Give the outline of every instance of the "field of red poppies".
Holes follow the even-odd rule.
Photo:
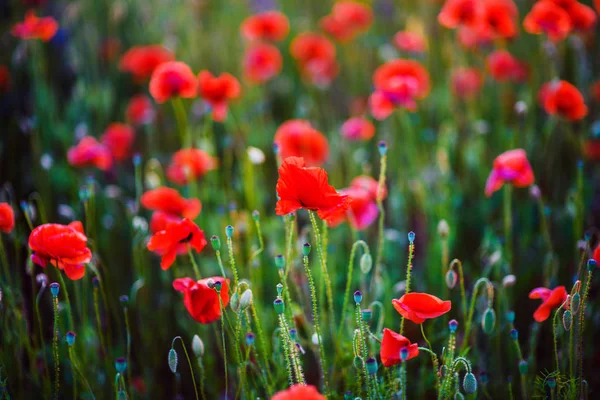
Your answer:
[[[599,394],[600,327],[600,139],[600,1],[580,0],[434,0],[403,2],[388,0],[175,0],[110,0],[102,1],[0,0],[0,399],[217,399],[221,400],[594,399]]]

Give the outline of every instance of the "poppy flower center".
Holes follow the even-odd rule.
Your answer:
[[[193,236],[193,234],[194,233],[190,232],[187,237],[184,238],[179,241],[179,243],[188,243],[192,240]]]
[[[165,81],[166,85],[172,96],[178,95],[182,89],[185,83],[183,78],[180,75],[173,71],[169,71],[165,77]]]

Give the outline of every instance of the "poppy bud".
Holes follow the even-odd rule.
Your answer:
[[[354,367],[359,370],[362,369],[363,364],[363,360],[361,357],[357,356],[355,356],[353,362]]]
[[[514,311],[507,311],[506,314],[506,318],[509,323],[513,323],[515,319],[515,315]]]
[[[354,300],[357,305],[359,305],[361,302],[363,297],[361,292],[358,290],[354,292]]]
[[[203,356],[205,348],[204,349],[204,344],[200,337],[198,335],[194,335],[193,339],[192,340],[192,349],[195,355],[199,358]]]
[[[457,329],[458,325],[458,322],[454,319],[450,321],[449,322],[449,329],[451,333],[455,333]]]
[[[457,391],[454,396],[454,400],[464,400],[464,395],[459,391]]]
[[[597,263],[595,259],[589,259],[587,263],[587,267],[589,272],[591,273],[597,267]]]
[[[361,311],[361,315],[364,322],[368,323],[371,321],[373,313],[371,309],[364,309],[362,310]]]
[[[246,345],[250,347],[254,345],[255,341],[255,336],[252,332],[248,332],[247,334],[246,332],[245,339]]]
[[[128,306],[129,298],[127,295],[123,295],[119,297],[119,300],[122,306],[125,308]]]
[[[311,249],[311,245],[309,243],[305,243],[302,248],[303,256],[306,257],[310,254]]]
[[[521,360],[519,363],[519,370],[521,375],[526,375],[528,372],[528,362],[524,360]]]
[[[412,231],[411,230],[408,234],[408,236],[409,244],[413,244],[414,243],[415,237],[416,236],[414,232]]]
[[[283,285],[280,283],[279,282],[276,286],[276,288],[278,296],[281,296],[283,289]]]
[[[275,256],[275,266],[279,269],[281,270],[285,268],[285,260],[284,256],[280,254],[280,255]]]
[[[54,282],[50,284],[50,288],[52,296],[55,298],[56,298],[59,292],[60,287],[59,283],[55,282]]]
[[[241,280],[238,285],[237,288],[237,292],[241,294],[245,292],[245,291],[249,289],[249,281],[245,280]]]
[[[464,376],[463,383],[463,387],[464,391],[468,394],[472,394],[476,392],[478,384],[475,376],[473,373],[469,372]]]
[[[533,199],[537,200],[541,198],[541,192],[540,188],[536,185],[532,185],[529,190],[530,195]]]
[[[291,330],[290,328],[289,334],[290,332],[290,336],[293,341],[296,341],[297,339],[297,330],[293,328]]]
[[[74,332],[70,331],[66,333],[66,341],[69,346],[72,346],[74,343],[76,335]]]
[[[370,254],[366,253],[361,256],[360,263],[360,267],[363,274],[365,274],[369,273],[372,267],[372,258]]]
[[[565,311],[563,314],[562,320],[564,329],[567,331],[568,331],[571,329],[573,320],[571,311],[569,310],[565,310]]]
[[[117,371],[119,374],[123,374],[127,367],[127,361],[124,357],[120,357],[115,360],[115,367]]]
[[[518,340],[518,333],[517,329],[511,329],[510,334],[511,338],[514,340]]]
[[[484,313],[482,320],[482,328],[485,333],[488,334],[492,333],[495,327],[496,318],[495,311],[491,308],[488,307]]]
[[[371,357],[366,360],[366,364],[367,372],[370,374],[374,375],[376,374],[378,369],[378,365],[376,359]]]
[[[580,294],[578,293],[576,293],[572,296],[571,301],[571,312],[575,315],[579,311],[581,299],[580,301]]]
[[[238,293],[236,292],[234,292],[231,297],[230,300],[230,306],[233,312],[238,313],[240,309],[240,297]]]
[[[252,303],[253,299],[253,295],[252,290],[248,289],[249,290],[244,291],[240,299],[239,305],[242,310],[246,310]]]
[[[446,284],[449,289],[453,289],[455,286],[457,282],[457,275],[454,271],[453,269],[449,269],[446,274],[445,278]]]
[[[225,230],[227,238],[231,238],[233,236],[234,230],[233,226],[229,225],[228,225]]]
[[[449,226],[446,220],[442,219],[438,224],[437,228],[437,232],[440,237],[444,239],[448,237],[449,233]]]
[[[403,347],[400,351],[400,358],[403,362],[407,360],[409,355],[409,351],[407,347]]]
[[[387,143],[384,141],[380,141],[378,144],[378,149],[381,156],[385,156],[387,154],[388,146],[387,148]]]
[[[213,248],[215,251],[219,251],[221,247],[221,245],[219,237],[215,235],[214,234],[211,238],[211,244]]]
[[[168,355],[168,364],[171,371],[175,374],[177,370],[178,359],[177,352],[172,348],[171,348]]]
[[[254,221],[259,221],[260,215],[259,211],[255,210],[252,213],[252,217]]]
[[[214,279],[210,278],[208,278],[206,282],[206,284],[210,289],[214,288],[215,284],[215,283]]]
[[[275,312],[276,310],[277,314],[283,314],[285,307],[284,303],[282,299],[276,299],[273,304],[274,304]]]

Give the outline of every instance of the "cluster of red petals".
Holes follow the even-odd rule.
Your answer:
[[[37,227],[32,231],[29,237],[29,246],[33,254],[31,258],[34,263],[43,267],[50,263],[55,266],[64,271],[68,278],[72,280],[77,280],[82,278],[85,273],[85,269],[84,264],[89,263],[92,258],[92,254],[86,243],[88,239],[84,233],[82,223],[77,220],[67,225],[57,224],[44,224]]]
[[[468,29],[471,33],[483,38],[492,40],[499,38],[504,38],[509,39],[515,37],[517,33],[518,10],[515,4],[512,0],[447,0],[438,16],[439,23],[445,27],[452,28]]]
[[[402,363],[400,356],[400,351],[404,348],[408,348],[408,356],[406,360],[408,360],[418,356],[419,352],[417,343],[411,343],[409,339],[387,328],[384,327],[380,350],[380,356],[382,364],[386,367],[388,367]]]
[[[274,142],[282,159],[290,157],[302,157],[308,166],[319,166],[325,163],[329,154],[329,147],[327,139],[322,133],[314,128],[309,121],[301,119],[294,119],[285,122],[279,126],[274,137]]]
[[[135,132],[133,128],[128,125],[120,123],[112,123],[107,128],[101,137],[101,141],[110,151],[114,159],[118,161],[122,161],[128,158],[131,154],[131,149],[135,139]]]
[[[346,218],[355,230],[364,230],[374,222],[377,218],[379,211],[377,204],[378,187],[379,187],[378,181],[369,176],[364,175],[356,178],[352,181],[350,187],[340,190],[341,194],[346,195],[351,199],[350,206],[346,214],[339,214],[334,216],[328,223],[331,228],[341,224]],[[384,186],[381,195],[382,201],[387,195],[387,190]]]
[[[246,40],[253,41],[259,40],[276,42],[285,39],[289,31],[289,22],[287,17],[279,11],[267,11],[249,17],[244,20],[240,28],[242,35]]]
[[[588,109],[584,101],[583,95],[576,87],[568,82],[562,80],[560,81],[554,81],[544,84],[540,89],[539,96],[539,100],[547,113],[551,115],[557,115],[571,121],[577,121],[582,119],[588,114]]]
[[[271,400],[324,400],[327,398],[319,393],[315,386],[309,385],[296,384],[282,391],[275,393]]]
[[[46,17],[38,18],[33,10],[29,10],[26,14],[23,22],[15,24],[12,28],[11,32],[16,37],[27,40],[34,39],[39,39],[46,42],[53,38],[58,30],[59,27],[57,21],[51,17]]]
[[[599,265],[600,263],[600,244],[598,244],[593,253],[593,258]]]
[[[409,53],[416,54],[424,53],[426,49],[426,42],[424,37],[420,34],[415,32],[407,31],[398,31],[394,36],[393,41],[396,47],[401,51]]]
[[[458,68],[453,71],[451,77],[451,89],[453,94],[462,99],[469,99],[475,97],[480,91],[483,84],[483,76],[481,72],[474,68]]]
[[[488,56],[486,61],[488,70],[494,79],[500,82],[512,81],[513,82],[523,82],[527,80],[529,73],[527,64],[516,59],[511,53],[506,50],[496,50]]]
[[[68,150],[67,157],[69,164],[76,167],[89,167],[91,166],[99,169],[105,171],[111,168],[113,163],[112,155],[110,149],[105,145],[98,142],[93,136],[86,136],[80,140],[78,144],[72,147]]]
[[[533,34],[546,34],[552,41],[557,42],[563,40],[573,30],[585,32],[590,30],[595,24],[597,19],[593,9],[575,0],[539,0],[533,7],[527,15],[523,23],[526,31]]]
[[[336,51],[335,47],[331,41],[321,35],[314,33],[302,33],[295,37],[292,42],[290,47],[291,55],[297,62],[304,78],[311,83],[317,86],[324,87],[328,86],[338,73],[339,69],[336,59]]]
[[[338,193],[328,182],[328,175],[324,169],[316,167],[306,167],[304,159],[297,157],[287,157],[279,168],[279,178],[277,182],[276,189],[279,199],[276,205],[276,214],[282,216],[303,208],[308,210],[317,211],[320,218],[328,222],[333,220],[341,214],[345,214],[349,206],[350,200],[348,196]]]
[[[212,115],[214,120],[218,122],[226,120],[228,111],[228,102],[239,97],[241,90],[240,83],[235,77],[228,73],[223,73],[218,76],[213,76],[209,71],[205,70],[200,72],[198,76],[199,82],[199,89],[200,95],[212,108]]]
[[[344,138],[351,141],[365,141],[371,139],[375,134],[375,127],[373,123],[366,118],[362,117],[352,117],[344,122],[344,123],[341,127],[341,133]]]
[[[535,180],[534,175],[526,154],[525,150],[521,149],[514,149],[503,153],[496,157],[494,161],[492,170],[487,180],[485,190],[485,194],[489,197],[495,192],[501,189],[505,182],[510,183],[516,187],[527,187],[533,184]]]
[[[259,84],[267,82],[277,76],[281,71],[283,62],[282,57],[277,47],[269,44],[259,43],[249,46],[246,50],[243,61],[243,68],[245,77],[251,82]]]
[[[207,172],[216,168],[217,161],[206,152],[200,149],[192,148],[178,150],[173,156],[171,163],[167,170],[167,177],[170,181],[180,185],[185,185],[192,181],[204,176]]]
[[[375,91],[371,96],[369,101],[372,115],[378,120],[382,120],[386,118],[393,112],[396,107],[401,107],[414,112],[417,108],[416,100],[426,97],[429,92],[430,87],[429,76],[424,67],[416,61],[403,59],[396,59],[387,62],[378,68],[373,75],[373,82],[375,87]]]
[[[401,314],[405,318],[417,324],[421,324],[427,319],[437,318],[451,310],[451,301],[444,301],[432,295],[424,293],[411,292],[404,295],[399,299],[393,299],[392,303],[397,312]]]
[[[14,212],[12,208],[9,203],[0,203],[0,231],[7,233],[9,233],[13,230],[15,223],[14,216]]]
[[[178,291],[183,293],[184,297],[183,301],[186,308],[193,319],[202,324],[209,324],[219,319],[221,315],[221,302],[224,309],[229,303],[229,280],[218,276],[216,276],[195,281],[190,278],[181,278],[173,280],[173,288]],[[211,280],[213,283],[220,282],[222,286],[219,294],[215,291],[214,287],[208,287]]]
[[[147,249],[161,256],[161,268],[166,271],[173,263],[177,255],[181,253],[181,245],[188,246],[200,253],[207,243],[203,231],[190,219],[184,218],[184,220],[168,222],[163,230],[157,232],[148,240]]]
[[[174,61],[174,56],[172,52],[160,45],[150,45],[148,46],[139,46],[133,47],[126,52],[121,58],[119,65],[120,71],[131,73],[136,81],[140,82],[150,78],[158,66],[167,62]]]
[[[174,97],[188,98],[192,98],[197,95],[198,87],[196,78],[189,66],[182,62],[170,61],[161,64],[155,69],[150,80],[149,89],[151,96],[159,103],[163,103]]]
[[[135,126],[149,124],[153,122],[155,118],[155,112],[152,101],[147,96],[143,94],[139,94],[131,98],[127,106],[126,111],[126,116],[128,121]]]
[[[552,290],[546,288],[540,287],[532,290],[529,294],[529,299],[541,299],[542,303],[534,313],[533,316],[536,322],[542,322],[548,319],[552,310],[560,306],[567,299],[567,292],[564,286],[559,286]]]
[[[8,67],[4,65],[0,65],[0,94],[7,92],[10,86],[10,73]]]
[[[150,210],[157,211],[161,211],[175,216],[192,219],[196,218],[200,213],[202,206],[200,200],[196,199],[185,199],[174,189],[166,187],[160,187],[145,192],[141,197],[140,200],[142,206]]]
[[[322,18],[320,22],[321,28],[327,33],[336,39],[342,42],[350,41],[360,34],[366,31],[371,26],[373,18],[373,14],[371,10],[367,5],[352,1],[340,1],[335,3],[330,14]]]

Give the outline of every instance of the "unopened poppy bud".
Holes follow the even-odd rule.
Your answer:
[[[194,335],[194,336],[192,340],[192,349],[196,357],[199,358],[203,356],[204,354],[205,349],[204,344],[200,337],[198,335]]]
[[[222,286],[222,282],[220,281],[216,281],[214,284],[214,288],[218,294],[221,292]]]
[[[399,353],[401,361],[403,361],[403,362],[407,360],[409,355],[409,351],[407,347],[403,347],[400,351],[400,353]]]
[[[515,315],[514,311],[507,311],[506,314],[506,318],[509,323],[513,323],[515,319]]]
[[[96,276],[95,275],[92,279],[92,283],[94,288],[98,288],[100,284],[100,281],[98,277]]]
[[[587,267],[589,272],[591,273],[597,266],[597,263],[595,259],[589,259],[587,263]]]
[[[354,292],[354,300],[357,305],[359,305],[361,302],[363,297],[361,291],[358,290]]]
[[[446,284],[449,289],[453,289],[455,286],[457,282],[457,275],[454,271],[453,269],[449,269],[446,274],[445,278]]]
[[[277,314],[283,314],[285,307],[284,303],[282,299],[276,299],[273,304],[274,304],[275,312],[276,310]]]
[[[450,321],[449,322],[449,329],[451,333],[455,333],[458,327],[458,322],[454,319]]]
[[[254,345],[255,341],[255,336],[252,332],[248,332],[247,334],[246,332],[245,339],[246,345],[250,347]]]
[[[415,236],[416,236],[414,232],[412,231],[411,230],[408,234],[409,245],[410,244],[414,244]]]
[[[470,395],[471,394],[475,393],[477,390],[477,386],[478,386],[476,377],[473,373],[469,372],[465,376],[463,380],[463,388],[466,393]]]
[[[524,360],[521,360],[519,363],[519,371],[521,375],[526,375],[528,372],[528,362]]]
[[[384,141],[380,141],[378,144],[378,149],[381,156],[385,156],[387,154],[388,146],[387,148],[387,143]]]
[[[50,284],[50,290],[53,297],[56,298],[59,292],[60,287],[59,283],[55,282],[54,282]]]
[[[120,357],[115,360],[115,367],[118,373],[123,374],[127,367],[127,361],[124,357]]]
[[[516,276],[511,274],[507,275],[503,278],[502,283],[503,287],[508,288],[514,286],[516,283]]]
[[[459,391],[458,390],[455,394],[453,399],[456,400],[464,400],[464,395]]]
[[[518,338],[518,333],[517,329],[511,329],[510,331],[510,335],[513,340],[517,340]]]
[[[373,313],[371,309],[365,309],[361,310],[362,319],[367,323],[368,323],[371,321]]]
[[[565,310],[565,311],[563,314],[562,320],[563,326],[566,331],[568,331],[571,329],[573,320],[571,311],[569,310]]]
[[[366,360],[366,365],[367,371],[368,373],[373,375],[377,373],[378,367],[377,360],[374,358],[371,357]]]
[[[214,250],[216,251],[220,251],[221,245],[219,237],[215,235],[214,234],[211,238],[211,244]]]
[[[279,269],[281,270],[285,268],[285,259],[283,255],[279,254],[280,255],[275,256],[275,266]]]
[[[361,357],[357,356],[355,356],[353,362],[354,367],[359,370],[362,369],[363,364],[363,360]]]
[[[241,294],[242,294],[247,290],[249,289],[249,282],[246,280],[241,280],[238,285],[237,288],[237,292]]]
[[[514,106],[514,110],[517,115],[522,116],[526,114],[527,110],[527,103],[524,101],[520,100],[516,102]]]
[[[234,230],[233,226],[229,225],[228,225],[225,230],[227,238],[231,238],[233,236]]]
[[[207,287],[212,288],[210,289],[214,288],[215,284],[215,283],[214,279],[210,278],[208,278],[206,282]]]
[[[175,349],[171,348],[168,355],[168,364],[171,371],[175,374],[177,370],[178,360],[177,351],[176,353]]]
[[[535,184],[530,187],[529,192],[530,195],[533,199],[537,200],[541,198],[541,192],[540,188],[536,185]]]
[[[488,334],[492,333],[495,327],[496,318],[495,311],[491,308],[488,307],[484,313],[482,320],[482,328],[485,333]]]
[[[253,295],[252,290],[248,289],[249,290],[244,291],[241,297],[240,298],[240,307],[242,310],[246,310],[252,303],[253,299]]]
[[[276,286],[276,288],[278,296],[281,296],[283,289],[283,285],[280,283],[279,282]]]
[[[581,301],[580,299],[580,295],[577,291],[572,297],[571,302],[571,311],[574,315],[578,313],[580,306]]]
[[[440,237],[444,239],[448,237],[449,233],[449,226],[446,220],[442,219],[438,224],[437,228],[437,232]]]
[[[66,341],[69,346],[72,346],[74,343],[76,335],[74,332],[70,331],[66,333]]]
[[[310,253],[311,249],[311,245],[308,243],[304,243],[302,250],[303,254],[303,256],[307,257]]]
[[[230,306],[233,312],[238,313],[240,309],[240,297],[238,293],[236,292],[234,292],[231,297],[230,300]]]
[[[124,307],[126,307],[128,306],[129,298],[127,295],[123,295],[119,297],[120,304]]]
[[[361,256],[360,263],[361,273],[365,274],[369,273],[372,267],[372,258],[370,254],[366,253]]]

